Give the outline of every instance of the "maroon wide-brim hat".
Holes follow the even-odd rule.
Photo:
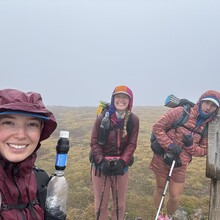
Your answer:
[[[29,116],[36,117],[41,119],[44,121],[44,125],[43,129],[41,133],[40,141],[44,140],[50,137],[50,136],[56,128],[57,127],[57,123],[53,113],[48,110],[43,103],[43,102],[42,98],[40,94],[35,92],[28,92],[26,93],[22,91],[14,89],[2,89],[4,90],[0,90],[0,115],[7,114],[23,114]]]

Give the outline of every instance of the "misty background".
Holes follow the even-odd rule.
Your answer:
[[[111,94],[115,86],[124,84],[131,88],[134,94],[134,106],[152,106],[163,105],[166,96],[172,93],[181,98],[187,98],[195,102],[205,90],[211,89],[219,91],[220,85],[220,12],[220,0],[186,0],[182,1],[170,0],[60,0],[0,0],[0,88],[14,88],[26,91],[35,91],[41,93],[46,105],[75,106],[97,106],[100,100],[110,101]]]

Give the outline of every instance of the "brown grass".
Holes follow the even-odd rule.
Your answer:
[[[93,196],[91,187],[90,170],[90,164],[88,159],[91,129],[96,116],[95,115],[96,107],[84,107],[80,108],[72,107],[50,107],[50,110],[54,112],[58,122],[58,127],[49,140],[44,141],[38,155],[37,165],[41,168],[45,169],[48,173],[54,172],[55,150],[56,143],[59,135],[59,130],[66,130],[70,131],[70,137],[71,147],[68,156],[68,160],[67,167],[65,171],[69,186],[68,203],[68,220],[94,220],[95,218],[93,207]],[[133,220],[139,216],[144,220],[151,220],[155,218],[156,211],[153,205],[153,198],[152,196],[155,182],[154,177],[148,168],[150,160],[152,156],[149,140],[153,123],[168,109],[165,107],[135,107],[134,112],[140,117],[140,130],[138,142],[138,146],[135,153],[135,164],[130,168],[129,175],[129,186],[127,194],[126,211],[126,220]],[[194,158],[188,169],[186,185],[184,193],[181,199],[180,205],[185,208],[190,212],[194,209],[201,208],[207,216],[209,204],[209,190],[210,180],[205,177],[205,158]]]

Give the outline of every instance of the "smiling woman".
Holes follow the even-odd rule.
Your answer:
[[[47,220],[51,220],[50,214],[43,209],[43,205],[39,196],[38,191],[37,179],[33,170],[34,164],[37,157],[37,151],[41,146],[40,142],[50,137],[57,125],[54,114],[47,110],[42,101],[41,95],[35,92],[25,92],[14,89],[4,89],[0,91],[0,193],[2,198],[0,215],[0,219],[23,220],[37,220],[42,219]]]
[[[133,155],[136,149],[139,130],[139,118],[132,112],[133,100],[133,93],[126,85],[116,86],[112,94],[110,106],[105,114],[104,119],[102,114],[97,117],[92,130],[91,141],[91,149],[94,160],[92,160],[93,164],[92,175],[92,180],[94,193],[96,220],[107,219],[108,211],[108,206],[110,191],[112,191],[113,207],[111,219],[124,219],[125,213],[126,194],[128,185],[128,169],[133,163]],[[100,142],[100,134],[104,134],[103,142]],[[108,126],[104,126],[104,120],[107,122]]]
[[[26,116],[25,115],[13,114],[9,115],[5,114],[0,117],[0,153],[3,157],[9,161],[17,163],[25,159],[34,152],[39,142],[43,124],[40,118]]]

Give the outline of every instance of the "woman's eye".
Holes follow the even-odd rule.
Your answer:
[[[213,103],[211,103],[211,107],[213,108],[217,108],[217,106]]]
[[[40,123],[36,122],[32,122],[27,125],[30,127],[38,127],[36,128],[40,127]]]
[[[15,124],[11,121],[3,121],[2,124],[5,125],[13,125]]]

